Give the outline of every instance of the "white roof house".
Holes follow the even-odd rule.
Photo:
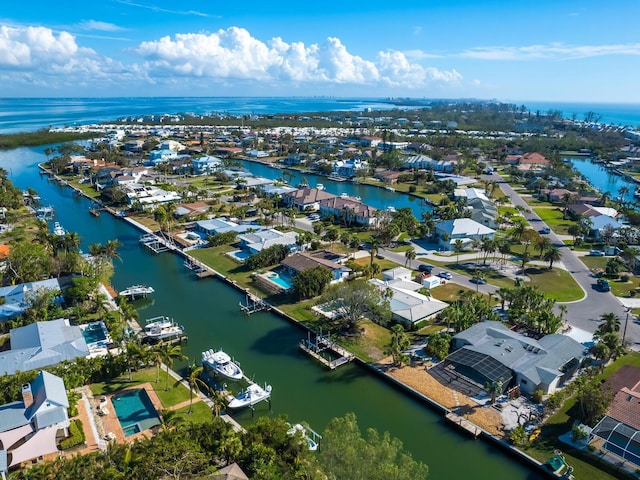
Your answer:
[[[454,196],[456,199],[465,198],[468,200],[473,200],[471,199],[479,198],[483,200],[489,200],[484,189],[473,188],[469,188],[456,188],[454,191]]]
[[[297,249],[296,241],[298,236],[297,232],[280,232],[279,230],[271,229],[264,229],[254,232],[249,232],[238,235],[238,238],[242,247],[247,249],[252,254],[262,251],[264,249],[278,244],[288,246],[292,252]]]
[[[153,186],[136,183],[125,184],[124,186],[130,204],[136,201],[140,202],[146,209],[157,204],[173,202],[182,200],[180,194],[174,191],[166,191]]]
[[[10,335],[11,350],[0,352],[0,375],[13,374],[17,372],[38,369],[57,364],[65,360],[72,360],[79,357],[87,357],[90,353],[88,347],[79,327],[70,325],[69,320],[61,318],[56,320],[37,322],[11,330]]]
[[[438,235],[439,242],[439,246],[446,251],[453,250],[456,240],[462,240],[463,245],[468,245],[472,240],[476,239],[481,241],[486,238],[493,238],[496,231],[488,227],[469,218],[462,218],[458,219],[441,221],[436,224],[436,231]]]
[[[382,273],[382,277],[384,281],[399,279],[406,281],[410,281],[413,274],[413,271],[404,267],[395,267],[395,268],[383,271]]]
[[[390,281],[384,281],[377,279],[373,279],[369,281],[379,287],[382,292],[389,289],[392,294],[390,301],[390,306],[392,313],[392,318],[397,321],[407,324],[412,324],[424,320],[429,319],[448,306],[448,304],[434,298],[423,295],[409,288],[402,288],[412,283],[416,285],[418,290],[422,286],[414,282],[408,282],[400,280]]]

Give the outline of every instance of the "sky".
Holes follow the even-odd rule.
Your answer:
[[[0,97],[266,96],[294,96],[452,98],[494,99],[507,102],[530,101],[640,103],[640,36],[636,27],[640,12],[640,0],[620,0],[613,3],[589,0],[403,0],[240,1],[198,0],[52,0],[4,1],[0,14]]]

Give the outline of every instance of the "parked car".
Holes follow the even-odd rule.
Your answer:
[[[470,279],[470,282],[476,284],[486,284],[486,280],[483,278],[478,278],[474,277]]]
[[[603,291],[601,292],[606,292],[610,291],[610,287],[609,282],[605,279],[598,279],[597,282],[597,286],[598,290]]]
[[[589,252],[589,256],[605,256],[605,254],[603,251],[597,250],[592,250]]]
[[[550,229],[549,227],[545,227],[540,230],[539,229],[539,233],[544,234],[549,234],[551,230]]]
[[[436,275],[447,280],[451,280],[452,278],[452,274],[449,272],[445,271],[441,271]]]
[[[425,272],[429,273],[432,271],[433,267],[433,266],[425,264],[420,264],[418,267],[418,271],[421,272]]]

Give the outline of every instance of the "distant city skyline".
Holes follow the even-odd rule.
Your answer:
[[[486,1],[456,0],[445,2],[392,2],[351,0],[314,2],[272,1],[217,2],[198,0],[104,0],[100,2],[49,2],[35,0],[4,5],[0,17],[0,97],[149,96],[303,96],[453,98],[495,99],[507,102],[546,101],[639,103],[640,44],[632,21],[640,16],[640,1],[622,0],[613,6],[591,0]]]

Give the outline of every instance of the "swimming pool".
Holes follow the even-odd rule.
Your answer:
[[[99,342],[105,341],[107,339],[105,329],[102,324],[102,322],[88,324],[85,328],[82,329],[82,334],[84,338],[87,345],[95,344]]]
[[[289,290],[292,286],[291,277],[285,274],[281,271],[272,271],[267,273],[267,278],[272,282],[284,289]]]
[[[121,426],[126,437],[148,429],[161,423],[158,414],[147,393],[143,388],[129,391],[117,396],[112,397],[112,402],[116,414]]]
[[[244,250],[235,250],[237,251],[233,251],[226,253],[230,256],[241,262],[243,262],[252,255],[248,251]]]

